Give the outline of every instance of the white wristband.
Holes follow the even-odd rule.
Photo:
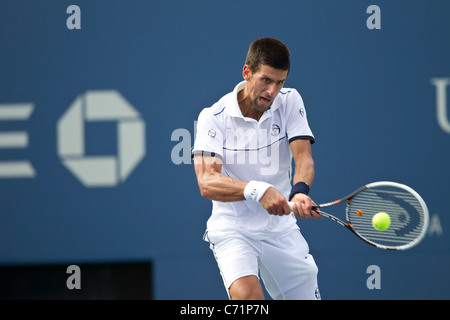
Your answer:
[[[246,200],[250,200],[252,201],[259,202],[265,193],[272,185],[265,182],[251,180],[247,185],[244,190],[244,196]]]

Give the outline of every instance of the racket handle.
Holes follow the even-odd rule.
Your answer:
[[[291,211],[293,211],[294,202],[288,202],[288,203],[290,207]]]
[[[293,211],[294,202],[288,202],[288,203],[290,207],[291,211]],[[317,212],[319,213],[318,206],[312,206],[312,209]]]

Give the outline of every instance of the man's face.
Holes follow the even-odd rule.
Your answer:
[[[244,66],[243,74],[247,84],[246,90],[249,97],[253,103],[254,108],[258,111],[263,112],[267,110],[272,104],[275,98],[283,86],[288,74],[287,70],[276,69],[267,65],[263,65],[253,74],[248,66]]]

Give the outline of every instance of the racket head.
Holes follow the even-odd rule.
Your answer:
[[[405,250],[413,247],[419,243],[424,237],[428,228],[429,220],[429,214],[427,206],[425,202],[417,192],[408,186],[399,183],[387,181],[379,181],[367,185],[347,200],[346,215],[346,220],[349,225],[357,235],[369,243],[379,248],[394,250]],[[386,212],[389,216],[391,221],[390,225],[387,229],[382,231],[375,229],[372,223],[373,216],[380,212]]]

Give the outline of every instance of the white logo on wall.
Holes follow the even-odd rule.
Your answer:
[[[450,133],[450,122],[448,118],[447,107],[447,87],[450,86],[450,78],[432,78],[429,82],[436,87],[436,114],[438,123],[441,129],[446,133]]]
[[[36,175],[36,171],[30,162],[26,160],[18,160],[14,161],[0,161],[0,178],[34,178]],[[13,104],[0,104],[0,121],[27,121],[30,117],[34,109],[34,105],[31,103],[17,103]],[[24,131],[8,131],[0,133],[0,149],[23,149],[28,147],[29,143],[29,139],[28,132]]]
[[[79,96],[75,100],[57,122],[57,145],[58,153],[64,166],[87,187],[112,187],[126,180],[145,155],[146,151],[145,144],[145,123],[142,119],[139,112],[118,92],[114,90],[106,91],[89,91]],[[85,122],[98,122],[101,121],[117,121],[117,144],[118,154],[105,156],[90,156],[85,154],[85,133],[84,126]]]

